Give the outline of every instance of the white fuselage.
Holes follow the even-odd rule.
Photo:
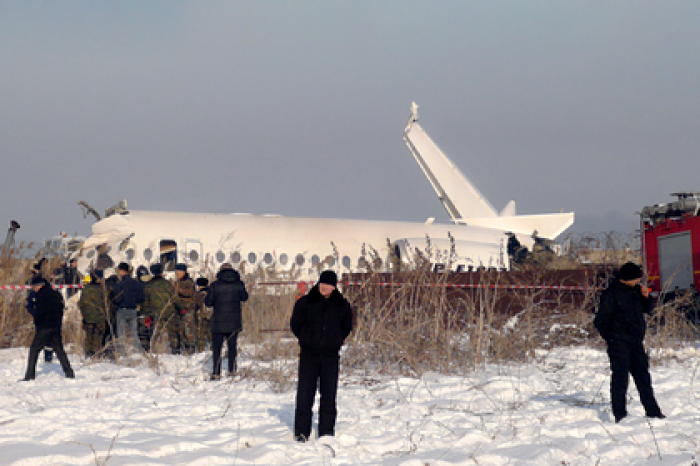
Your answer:
[[[98,222],[93,226],[93,234],[84,245],[79,257],[79,267],[85,271],[95,266],[99,247],[105,243],[114,265],[121,261],[129,262],[133,267],[160,262],[183,262],[198,275],[211,275],[225,262],[229,262],[244,273],[252,273],[258,267],[271,268],[278,272],[292,273],[292,278],[314,279],[320,270],[328,268],[341,272],[366,271],[365,261],[373,262],[380,271],[388,271],[390,266],[389,256],[398,240],[425,253],[433,263],[450,264],[453,269],[462,266],[508,267],[505,251],[505,237],[502,231],[484,228],[455,225],[360,220],[297,218],[269,215],[181,213],[170,212],[132,211],[127,214],[114,215]],[[454,239],[455,253],[449,258],[449,235]],[[428,246],[426,238],[430,238],[431,250],[426,252]],[[404,261],[413,259],[402,256]]]

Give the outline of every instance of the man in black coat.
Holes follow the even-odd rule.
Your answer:
[[[600,334],[607,344],[612,374],[611,379],[611,402],[616,424],[627,416],[626,397],[630,374],[632,375],[647,417],[654,418],[665,418],[660,409],[653,393],[649,371],[649,360],[643,346],[643,341],[646,329],[644,314],[651,314],[652,300],[649,296],[650,288],[640,284],[643,273],[640,267],[629,261],[621,267],[619,273],[602,295],[594,323]]]
[[[213,363],[213,372],[210,380],[218,380],[221,375],[221,354],[223,343],[227,342],[228,352],[228,375],[233,375],[237,369],[236,363],[237,353],[237,337],[242,328],[242,308],[241,303],[247,301],[249,296],[238,272],[234,270],[230,264],[224,263],[217,275],[217,280],[212,283],[205,297],[204,304],[213,309],[211,321]]]
[[[291,329],[298,340],[301,350],[300,355],[294,426],[294,436],[297,441],[305,442],[311,435],[312,410],[317,387],[320,391],[318,436],[334,435],[337,412],[336,402],[339,371],[339,351],[345,340],[352,330],[352,309],[347,301],[337,289],[337,275],[332,271],[328,270],[321,273],[319,281],[308,293],[296,302],[290,322]]]
[[[46,259],[42,258],[38,263],[33,265],[31,271],[31,275],[25,283],[30,286],[25,303],[25,307],[32,317],[35,313],[36,305],[36,293],[31,287],[31,282],[34,277],[43,277],[42,272],[42,267]],[[47,346],[44,350],[44,358],[45,362],[51,362],[53,357],[53,352],[51,348]]]
[[[132,347],[135,352],[139,351],[141,347],[138,331],[138,307],[143,304],[145,299],[144,288],[140,282],[131,277],[131,267],[126,262],[121,262],[118,267],[119,282],[115,284],[112,291],[113,295],[112,302],[119,307],[116,314],[118,343],[117,347],[118,351],[121,355],[125,355],[126,335],[126,329],[128,325],[131,335]]]
[[[36,329],[34,338],[30,346],[26,373],[23,381],[35,380],[37,362],[40,351],[50,345],[54,350],[67,378],[74,378],[74,374],[63,346],[61,332],[64,307],[63,298],[59,292],[54,290],[42,277],[34,277],[31,282],[32,289],[36,292],[36,301],[33,313]]]

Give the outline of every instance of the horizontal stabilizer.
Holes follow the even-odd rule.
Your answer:
[[[457,223],[473,226],[478,226],[486,228],[493,228],[511,232],[517,234],[531,236],[536,230],[539,237],[549,239],[554,239],[566,230],[574,221],[574,213],[563,213],[559,214],[521,215],[517,216],[490,218],[470,218]]]

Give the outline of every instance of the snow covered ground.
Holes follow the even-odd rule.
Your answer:
[[[537,362],[519,365],[494,365],[464,377],[428,374],[420,379],[408,378],[341,376],[337,436],[299,444],[292,440],[294,389],[277,394],[268,383],[237,377],[211,383],[204,377],[209,369],[204,353],[190,357],[162,355],[160,376],[148,367],[145,361],[134,361],[135,367],[86,362],[73,355],[76,380],[64,379],[58,363],[39,363],[36,382],[19,382],[25,368],[27,349],[0,350],[0,465],[152,465],[175,464],[205,465],[224,464],[248,465],[297,464],[320,465],[365,464],[432,466],[450,464],[497,465],[619,465],[631,464],[692,465],[700,455],[700,392],[697,348],[673,352],[664,364],[652,368],[653,383],[660,403],[669,419],[646,421],[635,388],[630,388],[630,416],[618,425],[611,421],[608,390],[609,379],[607,357],[603,352],[586,348],[564,348],[540,355]],[[243,357],[242,367],[252,363]]]

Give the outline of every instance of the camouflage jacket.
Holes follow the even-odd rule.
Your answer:
[[[81,312],[84,322],[90,324],[96,324],[104,322],[106,314],[105,309],[106,302],[105,299],[105,290],[102,284],[98,283],[90,283],[84,287],[78,302],[78,306]]]
[[[144,287],[145,300],[142,306],[142,311],[144,315],[156,320],[166,320],[171,318],[176,312],[173,302],[176,298],[175,293],[175,289],[172,283],[162,277],[158,276],[150,280]]]
[[[178,310],[187,312],[189,311],[193,311],[195,306],[195,295],[196,291],[194,282],[187,274],[183,279],[175,282],[175,286],[176,298],[175,305]]]

